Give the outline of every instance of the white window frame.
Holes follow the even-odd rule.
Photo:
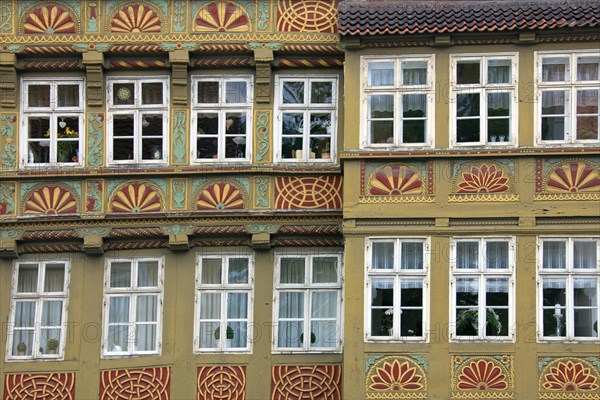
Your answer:
[[[275,84],[274,97],[275,101],[274,110],[274,161],[277,163],[323,163],[330,164],[335,163],[337,154],[338,126],[338,111],[339,75],[312,75],[282,74],[275,76]],[[304,123],[302,136],[303,146],[301,157],[289,158],[283,158],[281,153],[283,122],[282,114],[285,112],[292,112],[303,113]],[[314,113],[324,113],[331,112],[330,158],[312,158],[311,154],[310,143],[310,115]],[[283,104],[283,84],[288,81],[295,82],[301,81],[304,82],[304,102],[301,104]],[[310,85],[314,82],[332,82],[332,103],[310,103]]]
[[[558,144],[586,145],[597,146],[600,135],[595,139],[577,139],[576,134],[577,109],[576,92],[579,90],[599,90],[600,82],[600,75],[598,80],[583,81],[577,80],[577,57],[581,56],[600,57],[600,51],[590,49],[571,51],[566,50],[554,51],[540,51],[534,52],[535,64],[535,144],[539,146],[554,146]],[[545,91],[563,91],[567,92],[565,99],[565,114],[559,114],[566,117],[565,127],[566,131],[562,140],[542,140],[542,93]],[[565,81],[553,81],[543,82],[542,65],[544,58],[550,58],[553,57],[569,58],[566,68],[566,77]],[[600,112],[598,118],[598,128],[600,131]]]
[[[214,253],[197,254],[196,261],[195,307],[194,317],[194,353],[198,354],[207,353],[223,353],[227,352],[236,353],[251,353],[253,340],[253,316],[254,294],[254,275],[255,263],[254,254],[250,253],[234,253],[230,254]],[[228,302],[227,295],[230,293],[247,293],[248,297],[247,324],[247,340],[246,347],[234,348],[226,348],[226,335],[220,335],[216,348],[200,348],[200,312],[201,294],[204,293],[218,293],[221,297],[220,328],[220,332],[226,332],[227,328],[227,321],[232,320],[227,318],[227,306]],[[201,284],[202,264],[204,259],[221,259],[222,263],[222,268],[221,272],[222,282],[219,284]],[[248,259],[248,283],[237,284],[225,282],[228,275],[229,260],[234,259],[244,259]]]
[[[7,334],[6,361],[63,360],[65,351],[67,331],[69,290],[70,280],[70,273],[71,267],[70,262],[64,259],[60,259],[55,261],[24,261],[14,262],[12,274],[12,286],[10,302],[9,319]],[[16,328],[15,320],[16,312],[16,301],[25,301],[34,302],[36,306],[31,354],[21,356],[12,354],[14,336]],[[42,307],[43,301],[62,300],[63,303],[60,326],[60,339],[56,354],[44,354],[40,351],[41,329],[55,328],[55,326],[47,327],[41,325],[42,315]],[[37,287],[36,292],[17,293],[19,266],[25,264],[37,264],[38,268]],[[48,264],[64,264],[64,279],[62,292],[44,292],[43,288],[45,281],[45,272]]]
[[[160,355],[162,351],[162,332],[163,310],[164,282],[164,275],[165,261],[164,257],[142,257],[112,258],[106,258],[104,281],[103,306],[103,320],[102,351],[102,358],[115,358],[127,356]],[[139,324],[135,315],[138,296],[157,294],[157,300],[156,343],[155,344],[156,350],[148,351],[135,351],[135,328]],[[118,323],[124,325],[128,325],[128,348],[121,351],[116,351],[108,348],[110,301],[110,297],[122,297],[129,296],[129,318],[127,323]],[[138,265],[139,261],[154,261],[158,262],[158,266],[157,287],[147,287],[141,288],[137,287]],[[131,263],[131,271],[130,278],[131,286],[126,288],[119,287],[115,288],[110,288],[111,271],[112,263],[125,262]]]
[[[388,150],[392,148],[428,148],[434,146],[435,106],[435,54],[416,54],[395,57],[383,56],[361,56],[361,95],[360,99],[361,109],[360,142],[361,148],[383,149]],[[393,142],[389,143],[370,143],[369,112],[369,105],[368,101],[369,95],[394,95]],[[425,118],[425,141],[418,143],[403,143],[402,128],[403,95],[426,94],[427,114]],[[369,86],[369,72],[368,68],[370,63],[381,63],[388,62],[394,63],[394,81],[392,86]],[[427,82],[423,85],[402,85],[402,62],[412,62],[419,61],[427,63]]]
[[[571,342],[575,343],[582,342],[600,342],[600,333],[596,332],[598,337],[579,337],[574,335],[574,312],[575,308],[574,301],[574,279],[579,278],[596,279],[597,312],[598,330],[600,330],[600,237],[596,236],[540,236],[537,242],[537,324],[537,334],[538,342]],[[566,280],[565,298],[566,304],[560,307],[559,310],[566,322],[567,330],[563,336],[544,336],[543,328],[543,283],[546,278],[550,279],[555,278]],[[562,269],[554,268],[543,269],[543,242],[566,242],[566,268]],[[573,267],[574,241],[592,242],[596,242],[596,267],[589,269],[576,269]]]
[[[516,146],[518,142],[519,121],[518,112],[519,105],[518,92],[518,52],[504,53],[466,54],[450,54],[450,119],[449,123],[450,143],[452,147],[487,146]],[[495,143],[492,138],[488,138],[488,118],[495,118],[488,116],[488,94],[509,92],[510,104],[509,116],[500,118],[509,120],[509,137],[503,142],[498,137]],[[480,119],[480,136],[478,141],[470,142],[458,142],[456,125],[459,118],[470,119]],[[457,94],[480,94],[480,108],[478,117],[457,117]],[[495,60],[509,60],[511,67],[511,78],[509,83],[488,83],[488,62]],[[461,61],[479,61],[479,73],[480,83],[457,84],[457,64]]]
[[[516,337],[515,326],[515,267],[516,263],[515,238],[510,236],[486,237],[472,237],[463,236],[450,238],[450,248],[451,252],[450,263],[450,342],[476,341],[497,342],[514,342]],[[478,315],[479,320],[478,327],[478,335],[474,336],[457,335],[456,323],[457,319],[456,300],[457,278],[475,278],[479,279]],[[487,306],[486,293],[486,281],[490,278],[501,278],[508,279],[508,336],[489,336],[485,335],[487,316],[485,310]],[[508,242],[508,269],[487,269],[485,264],[486,258],[486,248],[487,242]],[[457,242],[478,242],[478,265],[477,269],[457,268]]]
[[[192,113],[190,130],[191,128],[190,160],[194,163],[227,162],[230,163],[247,163],[251,162],[252,152],[252,129],[253,89],[252,77],[249,75],[192,75],[191,80]],[[196,133],[198,124],[197,117],[197,113],[211,113],[218,114],[218,150],[217,157],[209,159],[201,158],[197,157],[197,139],[201,136]],[[226,113],[246,113],[245,156],[242,158],[226,158]],[[198,82],[218,82],[219,86],[219,101],[216,103],[198,103]],[[243,103],[226,103],[226,82],[242,82],[246,83],[246,101]]]
[[[430,238],[426,237],[367,237],[365,241],[365,290],[364,295],[365,301],[364,308],[365,342],[412,342],[429,343],[429,322],[430,316],[429,293],[430,265]],[[371,301],[372,280],[382,278],[393,279],[394,303],[392,308],[393,330],[393,336],[383,336],[375,334],[371,331],[372,306]],[[422,279],[422,317],[423,321],[422,336],[402,336],[400,326],[401,304],[401,282],[406,279],[411,280]],[[401,269],[401,249],[403,243],[423,243],[423,269]],[[372,259],[373,244],[379,242],[394,242],[394,264],[392,269],[383,269],[373,268]]]
[[[21,78],[21,94],[20,141],[20,161],[21,165],[28,168],[53,166],[64,167],[75,167],[83,165],[85,156],[84,148],[86,127],[85,124],[85,101],[84,78],[61,78],[54,77],[50,78]],[[57,117],[78,118],[79,131],[78,132],[78,153],[77,162],[61,162],[57,161],[58,152],[57,147],[58,140],[57,135]],[[50,135],[47,140],[49,148],[49,163],[35,163],[29,159],[29,138],[28,117],[47,117],[50,123],[49,125]],[[78,85],[79,89],[79,106],[75,107],[58,107],[57,100],[57,85]],[[28,104],[28,95],[29,87],[38,85],[50,85],[50,107],[30,107]]]
[[[170,128],[169,124],[170,94],[169,77],[164,75],[156,76],[142,76],[138,77],[120,76],[114,76],[106,78],[106,82],[107,100],[106,104],[107,110],[107,164],[112,165],[135,164],[164,164],[168,163],[169,157],[169,134]],[[144,118],[146,114],[162,114],[163,124],[161,158],[142,160],[142,133]],[[114,160],[114,140],[119,136],[114,136],[113,132],[114,124],[114,117],[117,115],[133,115],[134,124],[133,131],[133,149],[134,152],[132,160]],[[163,83],[163,99],[161,104],[142,104],[142,85],[148,83]],[[113,88],[115,84],[134,84],[134,104],[130,105],[114,105]]]
[[[334,251],[329,252],[317,253],[291,253],[275,252],[274,290],[273,313],[272,353],[276,354],[293,353],[341,353],[343,348],[343,331],[344,327],[343,318],[343,284],[344,278],[343,253]],[[303,340],[302,347],[293,348],[289,347],[280,347],[278,343],[279,333],[279,298],[281,293],[287,291],[300,292],[304,292],[304,315],[302,316],[303,324],[303,332],[311,332],[310,327],[310,323],[313,319],[311,315],[312,294],[321,291],[333,291],[337,291],[337,323],[335,335],[335,340],[336,346],[332,347],[310,347],[311,340]],[[337,258],[338,266],[337,282],[333,283],[314,283],[310,282],[313,275],[313,258],[332,257]],[[305,260],[305,284],[290,284],[280,283],[280,267],[282,258],[301,258]]]

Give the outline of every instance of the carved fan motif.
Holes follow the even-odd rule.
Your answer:
[[[142,32],[146,33],[153,32],[161,32],[161,21],[155,11],[145,5],[136,4],[125,7],[117,13],[116,13],[111,24],[111,32],[134,33]]]
[[[53,34],[58,33],[63,34],[76,33],[75,28],[75,24],[70,14],[65,10],[56,6],[42,6],[29,14],[24,23],[24,34]]]
[[[161,203],[159,195],[153,188],[148,186],[145,184],[129,184],[118,191],[115,195],[111,206],[112,212],[116,212],[139,213],[161,211]]]
[[[60,214],[75,213],[77,210],[77,202],[72,193],[58,186],[46,186],[34,191],[25,202],[24,213],[37,214]]]
[[[236,3],[230,2],[212,2],[201,8],[196,17],[195,22],[196,23],[195,30],[198,32],[245,32],[249,31],[249,21],[242,7]]]

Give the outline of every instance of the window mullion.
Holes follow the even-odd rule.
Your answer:
[[[305,309],[304,316],[304,320],[303,324],[304,328],[303,344],[302,345],[304,350],[309,350],[311,342],[311,325],[312,317],[311,313],[312,297],[313,293],[314,295],[314,290],[310,289],[305,289],[304,304]]]

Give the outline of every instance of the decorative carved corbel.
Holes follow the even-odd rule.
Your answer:
[[[16,89],[17,75],[15,66],[16,60],[16,55],[12,53],[0,53],[0,107],[12,108],[16,107]]]
[[[257,233],[252,235],[252,248],[255,250],[269,250],[271,247],[271,243],[270,239],[271,235],[268,233]]]
[[[17,243],[15,239],[7,238],[0,238],[0,258],[10,259],[14,259],[18,258],[18,250]]]
[[[102,52],[94,51],[83,52],[83,63],[86,69],[86,93],[87,105],[90,107],[103,107],[104,103],[103,99],[104,95],[103,68],[104,57]]]
[[[188,85],[187,87],[188,66],[190,59],[188,50],[174,50],[169,53],[169,60],[172,70],[172,101],[174,105],[183,106],[188,106]]]
[[[103,237],[98,235],[87,235],[83,238],[84,240],[83,249],[86,255],[101,255],[104,253],[103,244]]]
[[[186,251],[190,248],[188,235],[184,234],[170,234],[169,237],[169,249],[172,251]]]
[[[264,47],[254,48],[254,60],[256,64],[255,91],[256,99],[257,103],[269,103],[271,96],[271,63],[274,59],[273,49]]]

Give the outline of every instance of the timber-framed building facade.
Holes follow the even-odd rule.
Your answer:
[[[490,2],[486,1],[280,0],[11,0],[0,2],[0,330],[0,391],[5,399],[400,399],[597,399],[600,395],[600,303],[600,179],[599,174],[600,6],[588,0]]]

